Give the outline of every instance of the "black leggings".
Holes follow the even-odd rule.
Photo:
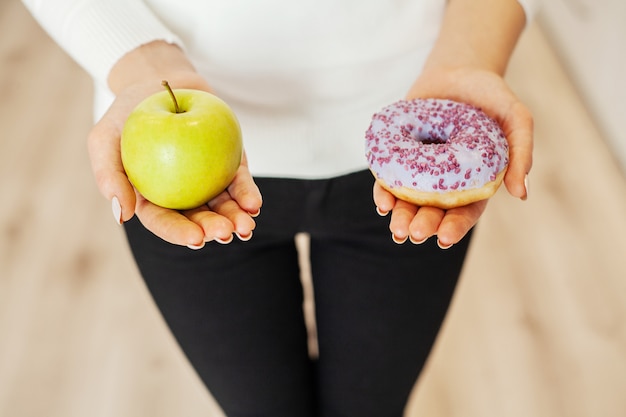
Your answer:
[[[127,235],[140,270],[167,323],[195,369],[228,416],[309,417],[371,417],[401,416],[409,394],[427,358],[445,315],[460,272],[469,242],[469,236],[449,250],[439,250],[434,238],[421,245],[393,243],[389,229],[389,219],[377,216],[372,199],[373,178],[369,172],[364,171],[327,180],[256,179],[265,200],[252,240],[223,245],[213,242],[198,251],[168,244],[146,231],[136,219],[126,223]],[[315,302],[319,350],[319,358],[309,358],[302,304],[303,298],[294,235],[299,232],[310,233],[310,256]]]

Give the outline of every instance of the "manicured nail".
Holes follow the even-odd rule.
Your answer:
[[[190,244],[186,246],[190,249],[195,250],[197,250],[201,249],[205,246],[205,242],[200,243],[202,244],[196,245]]]
[[[235,234],[238,238],[240,240],[245,242],[250,240],[252,237],[252,232],[245,236],[240,235],[238,232],[235,232]]]
[[[231,234],[228,238],[224,239],[221,239],[216,237],[215,240],[217,242],[221,244],[228,244],[232,242],[233,240],[233,235]]]
[[[440,248],[444,250],[451,248],[453,245],[454,244],[444,245],[443,245],[439,239],[437,239],[437,243]]]
[[[408,236],[401,239],[397,237],[396,236],[396,235],[392,233],[392,240],[397,244],[402,244],[406,242],[408,238]]]
[[[378,207],[376,207],[376,211],[380,217],[381,216],[384,217],[388,215],[389,213],[389,211],[383,211]]]
[[[409,238],[410,242],[417,245],[425,243],[427,241],[429,237],[426,237],[419,241],[414,240],[412,236],[410,234]]]
[[[258,217],[260,215],[260,211],[262,210],[258,209],[256,212],[252,213],[247,213],[252,217]]]
[[[117,224],[120,225],[123,223],[122,220],[122,208],[118,198],[114,196],[111,201],[111,205],[113,216]]]
[[[526,193],[525,194],[522,198],[523,201],[525,201],[528,199],[529,191],[529,178],[528,174],[526,174],[524,180],[524,184]]]

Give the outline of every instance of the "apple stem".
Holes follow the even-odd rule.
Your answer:
[[[181,113],[183,112],[180,108],[177,101],[173,91],[169,84],[167,80],[162,80],[162,84],[166,89],[169,93],[171,97],[174,104],[175,113]]]

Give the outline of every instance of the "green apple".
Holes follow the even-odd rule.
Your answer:
[[[241,161],[243,147],[240,126],[235,114],[225,102],[210,93],[198,90],[184,89],[172,90],[164,80],[166,90],[148,97],[133,110],[125,123],[121,137],[121,155],[124,168],[130,181],[143,196],[154,204],[167,208],[181,210],[196,208],[206,203],[226,189],[233,179]]]

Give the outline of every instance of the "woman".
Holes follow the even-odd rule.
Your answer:
[[[504,182],[511,196],[527,199],[527,179],[532,157],[532,117],[502,80],[508,61],[529,14],[529,0],[384,0],[220,1],[180,0],[40,1],[23,1],[58,43],[94,77],[97,122],[88,139],[92,165],[99,188],[112,205],[115,221],[124,224],[136,262],[166,321],[201,378],[229,416],[400,416],[439,330],[463,264],[472,229],[488,203],[484,201],[446,211],[399,201],[374,182],[363,157],[363,136],[372,113],[400,98],[447,98],[478,105],[501,124],[510,146],[510,163]],[[164,78],[175,88],[193,88],[213,92],[231,105],[241,122],[246,152],[236,177],[226,191],[201,208],[179,212],[156,207],[134,191],[124,172],[119,155],[120,132],[129,113],[141,100],[160,89]],[[310,260],[315,297],[319,356],[311,359],[307,347],[295,233],[310,234]]]

